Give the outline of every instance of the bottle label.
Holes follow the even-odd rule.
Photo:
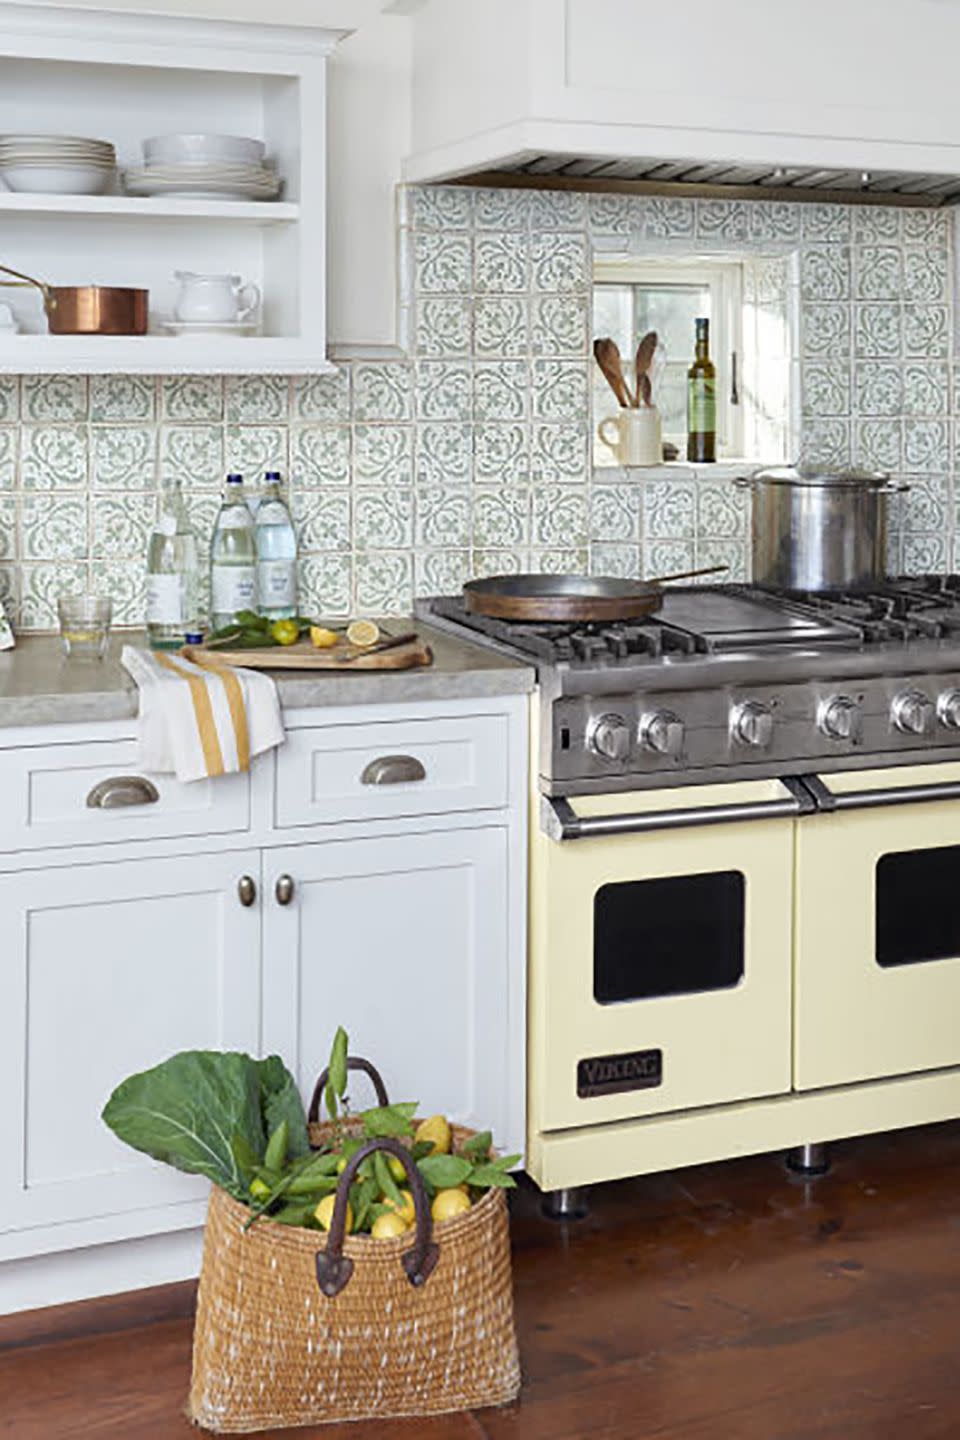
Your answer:
[[[147,578],[146,613],[146,621],[148,625],[178,625],[183,623],[184,618],[182,605],[183,589],[180,576],[176,574],[149,574]]]
[[[176,535],[177,531],[177,520],[176,516],[169,512],[163,512],[158,516],[155,527],[154,533],[163,537],[172,537]]]
[[[222,530],[242,529],[251,527],[252,518],[251,513],[246,502],[225,504],[221,509],[217,519],[217,527]]]
[[[260,604],[265,609],[272,609],[296,606],[296,571],[294,562],[286,560],[261,560],[257,568]]]
[[[256,596],[256,568],[252,566],[214,566],[212,572],[212,608],[215,614],[233,614],[239,610],[255,608]]]
[[[696,375],[688,380],[688,429],[690,433],[714,433],[716,429],[716,379]]]

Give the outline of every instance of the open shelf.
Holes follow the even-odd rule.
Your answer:
[[[188,220],[267,225],[298,222],[301,208],[296,203],[275,201],[199,200],[175,197],[132,197],[121,195],[83,196],[0,191],[0,214],[103,218],[149,222],[167,220]]]
[[[318,374],[335,372],[336,368],[326,357],[322,346],[314,347],[298,337],[269,336],[192,336],[188,338],[161,334],[138,337],[23,335],[0,338],[0,374],[82,373],[201,374]]]

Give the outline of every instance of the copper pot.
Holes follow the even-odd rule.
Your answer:
[[[0,266],[0,272],[16,277],[16,281],[0,283],[21,283],[38,288],[42,295],[49,333],[65,335],[143,335],[147,332],[149,290],[128,287],[86,286],[52,286],[5,266]]]

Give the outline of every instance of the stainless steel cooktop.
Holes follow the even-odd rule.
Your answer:
[[[418,601],[417,611],[431,622],[536,663],[542,703],[540,769],[542,788],[552,794],[613,790],[947,759],[960,760],[960,576],[932,576],[894,580],[872,591],[823,595],[773,593],[743,584],[667,589],[662,610],[645,621],[582,625],[498,621],[468,613],[460,596]]]

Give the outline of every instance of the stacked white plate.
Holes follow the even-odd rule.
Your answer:
[[[116,153],[110,142],[80,137],[50,135],[0,134],[0,178],[9,189],[20,192],[90,195],[103,193],[109,186],[116,172]]]
[[[140,196],[179,196],[213,199],[273,200],[280,192],[282,181],[273,169],[264,162],[264,143],[250,138],[205,134],[176,134],[152,138],[143,142],[145,165],[125,171],[124,185],[128,194]]]

